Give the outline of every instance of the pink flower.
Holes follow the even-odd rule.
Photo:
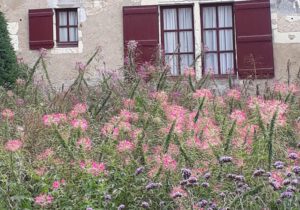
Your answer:
[[[135,105],[135,101],[132,99],[124,99],[123,102],[124,107],[127,109],[132,109],[134,106]]]
[[[241,92],[239,90],[235,89],[230,89],[227,93],[227,97],[231,98],[235,100],[240,100],[241,96]]]
[[[44,125],[49,126],[54,125],[58,125],[66,121],[67,119],[66,115],[61,113],[58,113],[54,114],[48,114],[43,116],[43,121]]]
[[[88,127],[88,122],[84,119],[76,119],[72,120],[71,124],[73,128],[78,128],[84,131],[86,131]]]
[[[247,118],[246,113],[240,110],[235,110],[231,113],[230,117],[233,121],[234,119],[238,125],[239,125],[243,124],[246,120]]]
[[[58,181],[54,181],[52,185],[53,189],[58,189],[60,186],[60,182]]]
[[[12,152],[14,152],[20,149],[21,148],[23,143],[19,140],[8,140],[10,141],[6,142],[5,147],[6,150]]]
[[[209,100],[210,99],[214,98],[213,97],[213,95],[209,89],[199,89],[194,93],[193,94],[193,98],[195,99],[204,98],[204,97]]]
[[[160,92],[156,92],[152,94],[152,97],[161,103],[166,103],[168,99],[168,96],[166,92],[162,91]]]
[[[42,168],[35,169],[36,174],[40,176],[43,176],[47,171],[45,167],[40,167]]]
[[[46,159],[50,157],[54,154],[54,150],[53,152],[52,148],[48,148],[46,149],[41,153],[37,156],[38,161],[39,160],[43,160]]]
[[[82,114],[86,112],[87,110],[87,105],[84,103],[80,103],[76,104],[73,108],[73,111],[79,114]]]
[[[91,166],[88,170],[88,174],[89,173],[95,176],[101,175],[99,174],[102,173],[105,171],[105,164],[100,162],[100,163],[93,161]]]
[[[133,143],[127,140],[126,140],[119,142],[119,143],[117,147],[117,150],[120,152],[129,152],[133,150],[135,146]]]
[[[2,116],[2,118],[12,120],[14,117],[14,112],[10,109],[4,109],[1,114]]]
[[[193,68],[186,68],[184,71],[184,76],[186,77],[190,77],[188,76],[192,77],[195,77],[196,73],[195,74],[195,69]]]
[[[35,198],[35,204],[38,205],[43,206],[43,207],[52,203],[53,201],[53,197],[51,195],[41,194],[36,197]]]
[[[77,148],[83,148],[81,149],[88,151],[86,150],[91,150],[92,148],[92,143],[90,139],[91,138],[85,137],[84,138],[80,138],[77,142],[76,145],[77,143]]]
[[[172,157],[170,155],[166,154],[165,154],[162,159],[163,166],[166,170],[170,170],[174,171],[176,169],[177,165],[177,164],[176,160],[172,159]]]

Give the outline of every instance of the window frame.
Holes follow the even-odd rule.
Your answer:
[[[208,3],[206,4],[200,4],[200,13],[201,33],[201,42],[203,46],[202,49],[203,56],[202,57],[202,75],[208,74],[207,73],[205,67],[205,59],[206,53],[217,53],[218,67],[218,74],[213,74],[214,77],[221,78],[225,78],[229,76],[236,75],[237,71],[236,46],[235,24],[234,5],[234,3]],[[232,27],[219,27],[218,8],[221,6],[231,6],[232,10]],[[219,31],[221,30],[225,30],[227,29],[231,29],[233,34],[233,50],[225,50],[221,51],[220,48],[220,44],[219,42],[220,38]],[[208,28],[204,29],[204,22],[203,9],[207,7],[215,7],[216,9],[216,28]],[[204,46],[204,33],[206,30],[209,31],[216,30],[217,46],[217,51],[205,51]],[[220,54],[222,53],[233,53],[233,72],[229,74],[227,73],[223,74],[221,73]]]
[[[192,55],[193,57],[194,63],[195,61],[195,36],[194,17],[194,4],[186,4],[182,5],[161,5],[160,8],[160,20],[161,40],[161,45],[164,52],[164,58],[165,60],[165,55],[177,55],[178,57],[177,62],[178,74],[174,75],[170,73],[169,77],[175,77],[182,76],[185,72],[181,73],[181,62],[180,55]],[[175,32],[177,37],[177,44],[181,43],[180,42],[180,32],[192,32],[193,46],[193,52],[185,52],[181,53],[180,51],[180,47],[179,46],[177,52],[169,53],[165,53],[164,36],[165,31],[166,32]],[[191,8],[192,10],[192,29],[179,29],[179,17],[178,12],[180,8]],[[171,30],[164,30],[164,15],[163,10],[165,9],[176,9],[176,19],[177,29]]]
[[[57,47],[78,47],[79,38],[78,35],[79,26],[78,21],[79,23],[78,16],[78,8],[63,8],[61,9],[55,9],[56,21],[56,43]],[[59,23],[60,19],[59,18],[59,13],[62,12],[67,12],[67,25],[65,26],[60,26]],[[68,41],[64,42],[60,41],[60,28],[67,28],[68,37]],[[69,22],[69,12],[76,12],[77,18],[77,25],[70,25]],[[77,41],[70,41],[70,34],[69,29],[72,28],[76,28],[77,30]]]

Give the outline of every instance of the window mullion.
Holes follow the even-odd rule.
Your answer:
[[[221,74],[221,70],[220,65],[221,67],[220,62],[220,43],[218,42],[220,42],[219,38],[220,40],[219,33],[219,23],[218,8],[220,7],[216,6],[216,17],[217,31],[216,30],[217,36],[217,52],[218,68],[218,74]]]
[[[67,11],[67,28],[68,38],[68,42],[70,42],[70,38],[69,29],[69,11]]]
[[[181,63],[180,48],[180,35],[179,20],[179,9],[177,6],[176,10],[176,14],[177,28],[177,38],[178,54],[177,60],[178,66],[178,74],[181,75]]]

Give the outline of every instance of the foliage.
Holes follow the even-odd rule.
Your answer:
[[[0,12],[0,86],[4,86],[4,85],[9,87],[13,85],[18,77],[20,77],[22,68],[18,65],[16,56],[13,48],[11,44],[9,34],[7,29],[7,25],[6,21],[2,12]]]
[[[192,69],[186,69],[187,74],[172,81],[165,79],[169,68],[162,65],[154,66],[147,64],[141,67],[143,71],[133,72],[135,65],[130,64],[124,67],[126,74],[126,80],[111,72],[104,72],[102,78],[97,85],[91,86],[85,81],[85,75],[97,51],[86,64],[77,63],[78,77],[68,89],[57,91],[48,79],[45,83],[34,83],[36,67],[31,68],[28,80],[19,80],[14,90],[0,89],[0,209],[179,209],[299,209],[300,153],[299,148],[300,112],[299,105],[295,99],[299,87],[282,83],[271,91],[261,91],[261,96],[249,96],[240,91],[244,88],[234,85],[230,78],[231,89],[227,90],[222,94],[213,93],[210,87],[217,83],[208,75],[198,82]],[[45,60],[42,54],[36,65]],[[134,59],[129,58],[130,63],[134,63]],[[48,70],[43,67],[46,75]]]

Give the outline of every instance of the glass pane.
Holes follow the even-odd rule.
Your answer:
[[[184,74],[184,70],[188,67],[189,67],[193,64],[194,58],[194,56],[192,55],[181,55],[180,65],[181,69],[181,74]]]
[[[208,51],[217,51],[217,34],[216,30],[210,30],[208,31],[204,31],[204,41],[205,49],[206,47]]]
[[[69,25],[76,25],[77,27],[77,12],[75,11],[70,11],[69,14]]]
[[[206,54],[205,55],[205,73],[211,73],[218,74],[218,58],[217,53],[208,53]]]
[[[166,65],[167,63],[170,67],[171,75],[179,75],[178,67],[177,56],[178,55],[166,55],[165,57]]]
[[[59,31],[59,41],[62,42],[67,42],[68,40],[68,32],[67,28],[60,28]]]
[[[179,29],[192,29],[192,19],[193,21],[192,14],[192,8],[179,8]]]
[[[187,32],[180,32],[180,52],[193,52],[193,45],[194,47],[193,40],[193,32],[189,32],[191,31]]]
[[[69,28],[70,41],[72,42],[77,41],[78,41],[78,33],[77,28]]]
[[[177,16],[176,9],[165,9],[163,10],[164,30],[173,30],[177,29]]]
[[[231,30],[220,30],[219,33],[219,41],[220,51],[229,50],[233,50],[233,31]]]
[[[59,12],[59,26],[66,26],[67,24],[67,12]]]
[[[234,68],[234,58],[233,53],[221,53],[220,56],[220,62],[221,74],[228,74],[233,72]]]
[[[230,6],[219,6],[218,9],[218,13],[219,27],[232,27],[232,7]]]
[[[203,10],[203,28],[214,28],[218,27],[216,25],[216,8],[214,7],[204,7]]]
[[[177,40],[176,32],[165,32],[164,35],[164,45],[165,53],[173,53],[178,51],[178,47]]]

